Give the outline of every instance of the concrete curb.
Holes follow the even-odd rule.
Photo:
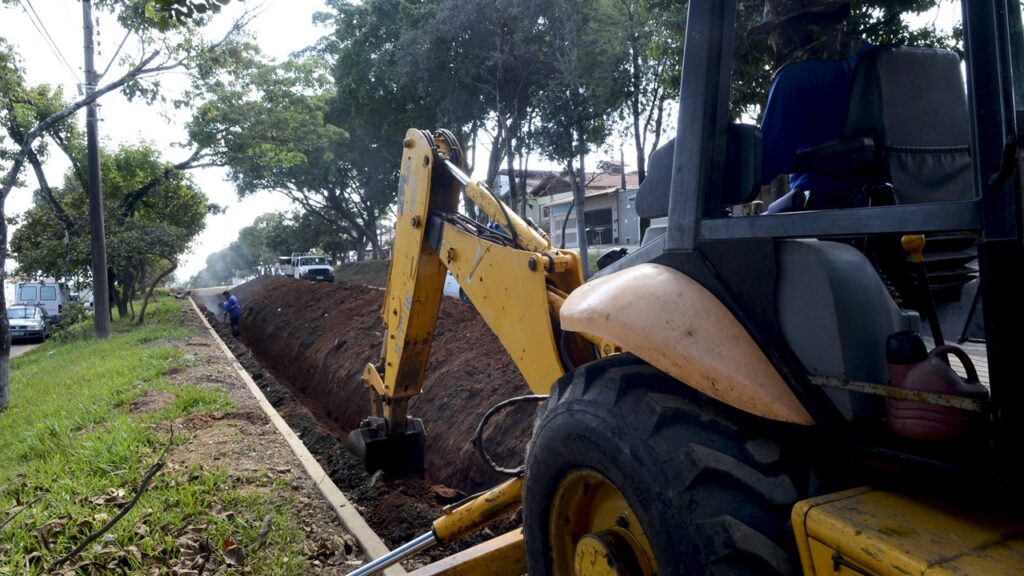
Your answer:
[[[388,548],[344,495],[290,427],[272,406],[246,371],[209,323],[192,298],[188,298],[192,308],[217,342],[264,412],[287,442],[294,454],[298,457],[310,478],[314,480],[318,489],[330,504],[344,527],[355,538],[369,560],[376,559],[388,553]],[[408,573],[400,566],[396,565],[382,572],[387,576],[403,576]]]

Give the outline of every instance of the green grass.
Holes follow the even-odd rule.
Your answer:
[[[169,441],[168,426],[159,424],[193,413],[230,410],[233,404],[223,393],[192,384],[179,387],[162,375],[179,359],[179,350],[163,342],[192,334],[194,330],[177,323],[183,303],[164,297],[151,304],[144,327],[116,321],[111,339],[93,340],[83,328],[69,343],[51,341],[12,361],[9,407],[0,418],[0,524],[23,505],[38,499],[0,530],[0,574],[42,574],[57,559],[118,512],[120,504],[101,501],[105,495],[117,494],[123,502],[131,499],[141,479]],[[223,539],[229,536],[241,545],[253,542],[265,515],[274,518],[274,529],[265,549],[249,559],[251,574],[301,574],[308,570],[302,549],[303,533],[289,512],[296,505],[291,498],[271,498],[270,491],[253,490],[251,482],[244,486],[228,471],[208,466],[161,470],[136,507],[111,530],[67,566],[88,561],[102,573],[123,569],[129,573],[144,573],[151,564],[163,573],[182,556],[183,539],[208,539],[218,557]],[[125,407],[151,389],[169,390],[175,399],[156,413],[134,414]],[[189,440],[184,432],[176,432],[172,443],[179,445]]]
[[[359,284],[363,284],[382,287],[386,285],[389,267],[390,267],[390,260],[370,260],[366,261],[347,263],[335,267],[335,273],[337,281]]]

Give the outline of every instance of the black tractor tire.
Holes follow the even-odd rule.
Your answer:
[[[719,576],[798,575],[800,565],[789,519],[792,506],[802,495],[785,460],[785,427],[731,408],[696,391],[629,354],[620,354],[584,365],[559,380],[538,412],[527,453],[522,515],[530,576],[553,575],[549,523],[551,502],[561,479],[572,470],[589,468],[603,475],[619,490],[642,525],[655,556],[659,576],[713,574]]]

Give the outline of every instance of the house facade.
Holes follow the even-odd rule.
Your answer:
[[[636,213],[636,196],[639,180],[636,172],[624,174],[621,163],[601,162],[599,171],[586,174],[585,208],[584,215],[589,246],[639,245],[641,236],[641,222]],[[562,173],[551,171],[528,171],[526,175],[527,205],[527,215],[541,228],[550,235],[554,246],[573,249],[578,247],[576,223],[577,211],[573,202],[570,179]],[[504,201],[508,199],[508,177],[503,171],[498,174],[495,188]]]

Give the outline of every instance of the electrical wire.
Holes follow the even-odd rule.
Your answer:
[[[472,235],[492,243],[515,248],[514,240],[508,235],[496,230],[491,229],[467,216],[459,213],[449,212],[440,213],[440,215],[445,221],[462,230]]]
[[[60,63],[71,76],[74,81],[78,84],[82,83],[73,68],[64,56],[50,34],[38,13],[32,4],[30,0],[18,0],[20,4],[25,11],[33,25],[41,35],[48,46]]]
[[[519,404],[529,402],[540,403],[547,399],[549,395],[525,395],[503,401],[494,406],[483,416],[474,433],[472,445],[485,464],[498,473],[511,476],[520,476],[525,470],[525,463],[515,468],[508,468],[501,466],[494,461],[487,452],[483,442],[483,434],[487,424],[493,417],[502,411]]]

